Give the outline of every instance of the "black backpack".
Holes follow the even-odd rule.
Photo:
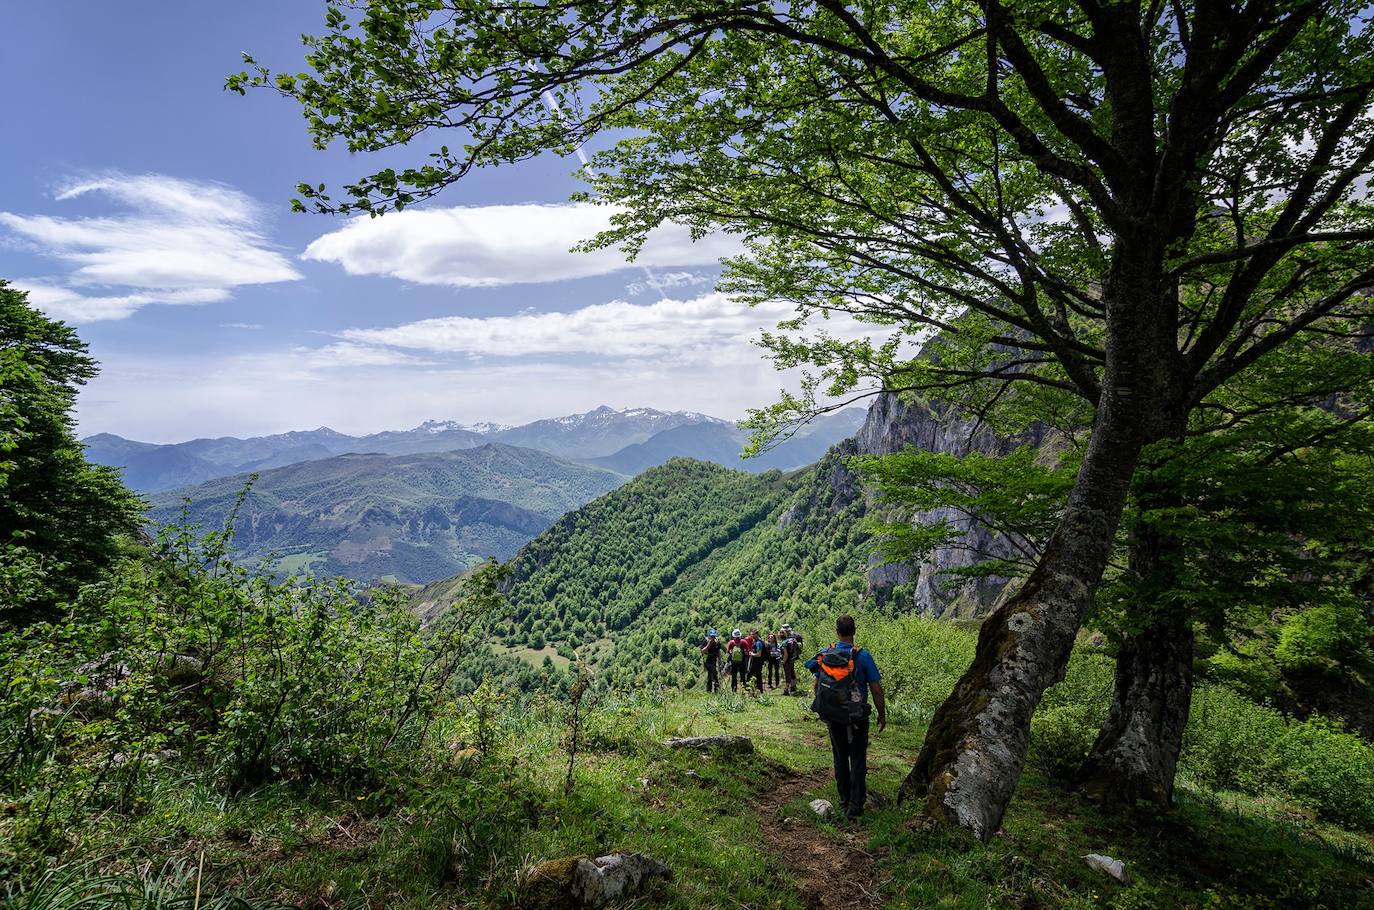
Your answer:
[[[866,707],[859,688],[857,674],[857,659],[862,649],[852,648],[841,651],[832,646],[822,651],[817,657],[819,668],[817,690],[811,709],[823,719],[835,723],[854,723],[864,716]]]

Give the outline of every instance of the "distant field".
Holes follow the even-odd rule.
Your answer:
[[[314,571],[314,567],[319,563],[327,559],[328,554],[324,552],[307,552],[282,557],[277,562],[278,571],[283,575],[296,576],[308,574]]]
[[[571,664],[570,660],[558,653],[552,645],[546,645],[538,650],[528,647],[511,648],[497,644],[492,644],[493,652],[499,654],[509,654],[536,668],[542,667],[545,657],[550,658],[557,669],[565,669]]]

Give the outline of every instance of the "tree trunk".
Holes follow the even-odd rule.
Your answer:
[[[1110,275],[1103,291],[1108,336],[1093,429],[1074,488],[1064,512],[1034,571],[1015,595],[983,623],[974,660],[934,716],[917,762],[903,783],[900,800],[922,799],[926,816],[967,829],[985,841],[997,832],[1023,767],[1032,716],[1046,688],[1062,679],[1074,639],[1093,600],[1109,557],[1136,466],[1146,441],[1167,436],[1165,415],[1187,410],[1183,407],[1183,363],[1177,349],[1177,296],[1162,283],[1162,233],[1141,222],[1131,236],[1119,233]]]
[[[1128,617],[1135,627],[1127,633],[1117,655],[1113,698],[1108,717],[1079,775],[1080,787],[1109,805],[1130,807],[1142,799],[1163,808],[1171,805],[1174,779],[1191,700],[1194,635],[1191,616],[1174,604],[1171,593],[1178,588],[1184,560],[1178,541],[1161,532],[1151,520],[1152,513],[1181,506],[1180,496],[1152,469],[1137,478],[1136,498],[1142,516],[1129,541],[1129,567],[1135,588]],[[1170,435],[1177,441],[1182,439],[1187,415],[1176,415]],[[1161,463],[1173,456],[1168,449],[1156,456]]]
[[[900,789],[900,800],[923,799],[925,815],[966,828],[985,841],[997,830],[1022,769],[1032,715],[1046,688],[1062,679],[1072,645],[1105,567],[1141,446],[1140,424],[1134,411],[1119,400],[1111,407],[1099,407],[1098,418],[1076,485],[1061,522],[1036,567],[1018,593],[984,622],[973,662],[933,718],[919,757]]]
[[[1176,767],[1190,708],[1194,633],[1190,622],[1164,619],[1126,637],[1117,656],[1114,696],[1108,716],[1080,774],[1081,788],[1112,806],[1132,806],[1141,799],[1162,807],[1171,805]]]

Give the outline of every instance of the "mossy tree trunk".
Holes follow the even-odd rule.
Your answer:
[[[1138,460],[1147,441],[1166,437],[1170,428],[1163,415],[1183,412],[1184,373],[1173,336],[1176,300],[1160,280],[1161,249],[1158,233],[1122,237],[1103,296],[1110,332],[1094,426],[1074,489],[1058,527],[1036,567],[1018,593],[983,623],[973,663],[935,714],[918,760],[901,787],[901,800],[923,800],[925,813],[936,820],[964,827],[984,841],[997,831],[1024,764],[1032,716],[1046,688],[1062,679],[1076,634],[1090,606],[1108,561]]]
[[[1174,780],[1191,702],[1194,641],[1192,617],[1170,594],[1178,589],[1185,564],[1181,544],[1164,530],[1168,523],[1157,518],[1170,515],[1183,504],[1178,492],[1161,476],[1173,449],[1161,448],[1150,456],[1156,464],[1143,466],[1136,478],[1137,521],[1129,536],[1129,570],[1132,593],[1126,620],[1132,624],[1123,637],[1116,660],[1113,698],[1108,716],[1079,775],[1081,788],[1111,806],[1130,807],[1141,800],[1164,808],[1172,803]],[[1176,414],[1170,421],[1170,437],[1180,442],[1186,428],[1186,414]]]
[[[1131,806],[1142,800],[1164,808],[1172,803],[1175,774],[1191,703],[1194,634],[1190,622],[1162,620],[1127,636],[1121,644],[1116,663],[1114,694],[1109,714],[1080,774],[1081,786],[1087,792],[1111,806]]]

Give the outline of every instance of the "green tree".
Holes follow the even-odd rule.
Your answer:
[[[120,538],[138,531],[143,503],[123,486],[115,470],[89,465],[74,434],[71,413],[78,387],[96,374],[98,367],[73,329],[34,310],[24,293],[0,279],[0,587],[0,622],[20,624],[73,597],[81,585],[94,581],[118,557]]]
[[[747,298],[795,301],[799,318],[765,340],[779,363],[818,369],[804,391],[758,419],[764,435],[816,410],[818,390],[841,396],[866,385],[941,391],[991,383],[1001,395],[1042,388],[1069,391],[1092,407],[1092,433],[1058,528],[1026,585],[985,623],[978,656],[935,717],[914,773],[926,781],[925,812],[988,837],[997,829],[1024,760],[1030,718],[1046,687],[1061,677],[1074,635],[1093,601],[1143,448],[1184,434],[1190,409],[1225,382],[1307,332],[1352,332],[1368,318],[1374,225],[1357,191],[1374,158],[1372,31],[1362,2],[1054,3],[795,2],[554,0],[544,3],[470,3],[465,0],[373,0],[364,8],[330,0],[324,36],[306,38],[311,73],[273,74],[260,66],[228,78],[230,90],[267,85],[301,104],[317,146],[341,140],[353,151],[381,150],[423,137],[437,146],[426,161],[362,177],[335,200],[324,187],[301,184],[297,208],[382,213],[436,194],[477,167],[572,151],[603,132],[615,143],[595,157],[597,198],[621,205],[614,229],[597,241],[637,250],[647,232],[667,220],[745,235],[751,248],[726,285]],[[889,340],[849,342],[803,327],[806,318],[840,311],[886,329]],[[912,360],[905,342],[925,339],[940,330],[939,356]]]
[[[1189,710],[1196,625],[1227,651],[1278,615],[1287,617],[1274,655],[1281,663],[1302,651],[1288,642],[1311,642],[1311,664],[1330,669],[1342,658],[1347,669],[1358,670],[1370,640],[1359,602],[1374,533],[1374,418],[1374,360],[1353,344],[1324,343],[1293,347],[1195,409],[1183,442],[1155,444],[1142,457],[1106,581],[1097,593],[1097,621],[1117,642],[1117,667],[1112,708],[1079,779],[1099,795],[1128,805],[1141,797],[1168,805]],[[937,549],[970,546],[950,516],[974,519],[998,534],[952,575],[1025,576],[1033,569],[1066,503],[1082,453],[1082,428],[1051,428],[1041,446],[1023,445],[1004,457],[975,454],[961,458],[917,450],[859,461],[858,467],[905,519],[878,525],[889,559],[921,560]],[[1343,635],[1328,635],[1343,616]]]

